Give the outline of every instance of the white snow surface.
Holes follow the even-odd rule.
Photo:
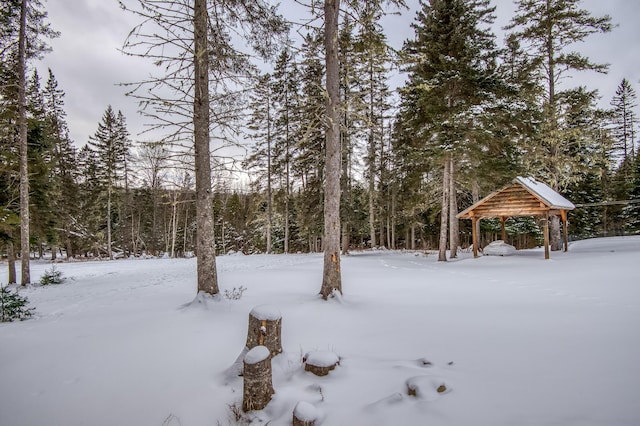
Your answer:
[[[259,320],[277,321],[282,318],[281,312],[276,306],[265,304],[254,307],[251,311],[251,316]]]
[[[234,425],[229,405],[241,406],[242,378],[225,374],[245,345],[249,311],[261,304],[277,305],[283,316],[282,340],[284,352],[272,358],[274,397],[265,410],[248,413],[253,424],[290,425],[294,408],[300,400],[313,404],[321,415],[317,425],[586,426],[636,426],[640,424],[640,282],[636,268],[640,254],[640,236],[572,242],[568,252],[553,252],[546,262],[539,249],[518,251],[514,256],[473,258],[466,252],[455,261],[436,262],[437,256],[394,251],[355,252],[342,258],[343,298],[324,301],[318,296],[322,278],[322,254],[222,256],[217,259],[221,291],[241,285],[247,289],[240,300],[204,298],[193,304],[196,288],[196,259],[158,259],[63,263],[56,266],[68,279],[65,284],[29,287],[21,291],[37,310],[33,320],[0,324],[0,426],[148,425],[161,426]],[[303,370],[302,355],[320,349],[340,354],[340,367],[321,378]],[[418,376],[420,383],[445,383],[450,390],[430,399],[407,395],[407,381]],[[50,263],[32,262],[32,280],[37,281]],[[6,264],[0,264],[0,277],[6,277]]]

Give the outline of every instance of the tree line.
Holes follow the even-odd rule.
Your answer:
[[[88,141],[70,141],[64,108],[64,94],[50,69],[44,86],[35,70],[25,80],[24,116],[28,149],[20,150],[19,51],[20,6],[28,3],[32,25],[25,26],[29,63],[48,50],[41,40],[56,35],[45,23],[44,6],[34,0],[3,2],[0,115],[2,144],[0,174],[0,242],[10,262],[26,251],[70,258],[109,258],[146,255],[189,256],[210,247],[217,253],[285,253],[325,251],[325,265],[335,259],[335,249],[327,251],[327,227],[340,227],[331,234],[340,251],[376,247],[439,250],[439,261],[456,256],[457,247],[470,243],[470,226],[455,219],[457,212],[521,174],[544,181],[579,206],[570,216],[570,234],[579,237],[640,233],[640,159],[636,138],[636,93],[628,80],[621,81],[609,108],[600,108],[598,90],[570,85],[571,80],[559,80],[574,72],[606,72],[606,66],[572,50],[577,43],[612,29],[610,17],[594,17],[575,0],[518,0],[504,43],[499,44],[492,29],[495,9],[488,0],[435,0],[421,3],[412,25],[415,35],[397,52],[390,48],[381,22],[389,5],[385,2],[345,2],[341,13],[338,2],[308,2],[309,21],[293,30],[301,36],[291,39],[291,25],[266,1],[233,10],[235,2],[197,2],[204,10],[177,3],[139,1],[140,5],[163,10],[123,8],[170,31],[175,50],[162,50],[168,38],[128,38],[123,49],[129,54],[150,58],[168,71],[131,85],[131,95],[139,98],[150,121],[168,136],[155,141],[134,141],[120,112],[109,106]],[[520,247],[536,245],[541,232],[534,218],[508,221],[509,241]],[[26,151],[28,171],[28,245],[17,245],[25,231],[20,202],[21,154]],[[193,45],[197,33],[177,34],[175,22],[192,22],[196,10],[204,14],[205,44]],[[239,165],[215,154],[216,147],[247,140],[250,152]],[[240,26],[261,63],[257,68],[250,56],[233,45],[228,30]],[[390,76],[399,69],[407,78],[398,91],[389,87]],[[498,233],[499,223],[482,221],[486,241]],[[327,13],[335,13],[335,36],[327,35]],[[241,172],[250,182],[238,187],[230,177]],[[194,79],[192,57],[206,79]],[[213,231],[203,244],[197,241],[204,229]],[[552,223],[553,234],[559,242],[560,223]],[[207,117],[192,108],[204,103]],[[334,41],[336,62],[329,60]],[[337,199],[336,211],[325,209]],[[402,11],[404,2],[392,2]]]

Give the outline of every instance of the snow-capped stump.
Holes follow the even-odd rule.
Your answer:
[[[326,376],[331,371],[335,369],[336,365],[339,365],[339,357],[335,353],[328,351],[314,351],[308,353],[304,356],[303,361],[305,364],[305,371],[309,371],[318,376]]]
[[[244,369],[243,404],[242,408],[244,412],[255,410],[261,410],[268,404],[275,392],[272,383],[271,353],[267,347],[263,346],[256,346],[247,352],[244,358]]]
[[[293,426],[314,426],[318,418],[318,412],[314,405],[305,401],[301,401],[297,403],[294,409],[293,416]]]
[[[269,350],[272,357],[282,352],[281,331],[282,319],[281,314],[278,308],[272,305],[260,305],[253,308],[249,316],[249,320],[246,347],[251,349],[257,346],[266,346]]]
[[[406,382],[408,396],[415,396],[415,398],[433,401],[439,398],[441,394],[448,393],[450,390],[444,381],[438,378],[431,376],[418,376],[410,378]]]

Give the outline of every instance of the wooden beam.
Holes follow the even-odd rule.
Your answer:
[[[502,241],[506,241],[506,230],[505,223],[507,219],[503,216],[500,217],[501,225],[501,237]]]
[[[568,252],[568,211],[566,210],[561,210],[561,216],[563,223],[564,244],[564,252]]]
[[[476,224],[478,220],[477,220],[475,216],[472,216],[472,238],[473,250],[474,258],[478,257],[478,237],[476,229]]]
[[[543,220],[544,221],[543,226],[544,242],[545,258],[547,261],[550,257],[549,246],[549,215],[545,213]]]

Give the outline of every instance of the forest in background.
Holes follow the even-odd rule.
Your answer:
[[[607,109],[598,108],[598,92],[589,87],[570,87],[571,79],[558,84],[561,75],[572,71],[605,72],[607,67],[571,51],[573,44],[612,29],[608,17],[596,18],[578,8],[580,1],[556,0],[554,10],[541,10],[545,2],[520,0],[505,42],[499,46],[490,26],[493,11],[488,1],[441,1],[426,3],[412,22],[416,34],[398,53],[389,49],[380,20],[385,10],[381,2],[368,2],[340,22],[339,43],[340,82],[341,200],[342,251],[372,247],[427,249],[442,247],[442,237],[453,248],[470,243],[470,224],[453,220],[454,214],[519,176],[532,176],[550,185],[579,207],[568,216],[572,238],[640,233],[640,152],[636,140],[636,92],[627,80],[611,83],[619,88]],[[32,65],[26,87],[31,251],[38,256],[50,251],[53,257],[72,258],[154,255],[183,256],[195,254],[195,188],[190,135],[175,121],[168,137],[153,141],[138,141],[128,133],[125,117],[109,105],[89,141],[70,141],[64,106],[64,92],[51,69],[43,81]],[[322,251],[325,160],[323,29],[308,25],[298,43],[287,39],[273,49],[269,73],[249,62],[232,71],[243,79],[213,86],[211,100],[213,144],[248,143],[249,155],[239,160],[212,155],[213,201],[216,252],[273,253]],[[3,2],[1,13],[0,56],[0,251],[10,259],[20,255],[20,237],[17,53],[19,1]],[[48,50],[41,39],[56,35],[46,24],[46,10],[39,1],[30,1],[28,65]],[[535,218],[507,221],[508,241],[520,248],[537,245],[542,235]],[[482,221],[482,237],[486,243],[499,236],[500,222]],[[398,89],[389,87],[390,76],[400,69],[408,78]],[[161,104],[168,111],[180,115],[181,106]],[[147,113],[157,119],[165,116],[156,108]],[[238,186],[236,176],[248,182]]]

